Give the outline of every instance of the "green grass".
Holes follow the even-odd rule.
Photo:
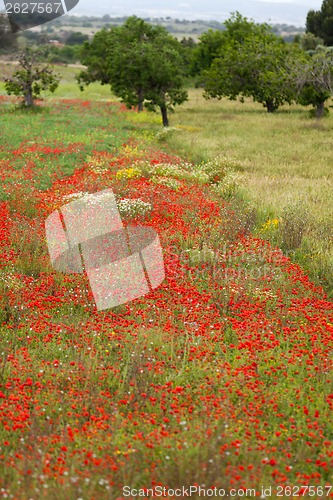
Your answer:
[[[231,157],[242,163],[241,180],[236,195],[238,199],[247,201],[254,206],[257,214],[257,234],[279,245],[310,272],[312,278],[324,286],[332,295],[333,285],[333,234],[332,229],[333,207],[332,201],[333,177],[331,165],[332,147],[329,139],[333,131],[333,113],[321,121],[310,118],[307,109],[298,106],[287,106],[272,114],[268,114],[260,105],[248,100],[244,104],[225,100],[204,100],[201,89],[190,89],[188,102],[177,108],[175,114],[171,115],[171,125],[178,131],[159,134],[159,146],[164,146],[195,163],[220,155]],[[81,92],[74,78],[82,68],[70,66],[57,66],[56,70],[61,76],[61,84],[53,95],[47,93],[43,96],[51,100],[61,98],[91,100],[115,100],[108,86],[93,84]],[[160,129],[160,114],[139,116],[130,112],[126,116],[133,125],[127,125],[132,134],[153,140]],[[294,218],[304,221],[300,247],[293,248],[286,244],[283,225],[273,226],[270,221],[286,219],[288,213],[292,220],[285,221],[290,231],[299,231],[299,227],[293,226]],[[66,118],[57,116],[56,121],[62,134],[66,135]],[[86,140],[85,125],[77,121],[78,136],[82,128],[82,141]],[[98,121],[95,116],[91,125],[93,140],[95,131],[98,136]],[[52,137],[53,128],[48,125],[42,131]],[[16,130],[15,117],[11,116],[9,126]],[[38,133],[34,121],[31,117],[30,127]],[[5,94],[4,85],[0,82],[0,95]],[[10,65],[3,66],[1,71],[9,71]],[[289,239],[296,241],[298,236],[292,235]],[[14,137],[20,141],[20,132]]]
[[[312,215],[300,204],[288,208],[262,201],[269,186],[251,196],[250,176],[269,178],[275,151],[276,179],[283,182],[281,153],[292,149],[291,136],[308,123],[309,150],[322,131],[311,128],[313,124],[301,110],[268,116],[257,105],[203,102],[197,90],[190,93],[190,101],[171,118],[178,131],[162,131],[158,115],[117,112],[116,104],[50,100],[31,112],[10,104],[1,104],[0,167],[9,195],[9,218],[4,210],[8,241],[0,282],[3,309],[0,316],[2,377],[6,380],[3,419],[14,427],[2,426],[0,441],[5,466],[1,477],[4,497],[53,499],[92,498],[116,500],[124,483],[139,488],[157,482],[172,488],[192,484],[219,484],[227,488],[240,484],[266,486],[273,484],[332,484],[332,438],[331,409],[326,400],[332,394],[331,345],[332,312],[323,295],[302,284],[301,272],[289,273],[275,262],[271,251],[250,238],[237,241],[239,229],[253,223],[253,207],[271,218],[260,235],[283,240],[286,250],[295,248],[298,233],[310,225]],[[157,300],[137,301],[112,311],[95,312],[87,293],[85,277],[58,273],[51,268],[44,238],[44,215],[62,204],[69,191],[98,191],[111,185],[120,196],[141,196],[160,205],[156,224],[166,247],[165,256],[179,274],[175,279],[170,270],[169,284],[158,292]],[[159,152],[148,150],[154,139],[161,147],[172,148],[197,162],[222,154],[238,159],[227,164],[244,178],[228,196],[236,211],[219,199],[219,218],[211,213],[214,185],[200,189],[191,183],[175,200],[171,191],[167,196],[143,177],[140,181],[114,173],[113,154],[120,152],[115,168],[120,172],[138,160],[165,158]],[[185,173],[164,163],[163,171],[172,180]],[[211,162],[206,169],[214,183],[222,162]],[[171,263],[170,247],[183,261],[184,269]],[[69,98],[66,88],[74,92],[74,83],[59,87],[60,97]],[[268,459],[286,475],[285,482],[280,481]],[[275,225],[273,216],[285,213],[285,225]],[[216,255],[229,271],[217,274]],[[243,199],[253,197],[247,215]],[[51,193],[38,193],[55,181]],[[330,464],[325,468],[315,462],[319,457]],[[280,122],[279,133],[273,145],[274,129]],[[140,144],[126,141],[134,133]],[[262,267],[268,278],[257,278]],[[41,198],[46,203],[44,210],[38,209]],[[319,126],[331,127],[331,118]],[[66,176],[85,166],[69,180]],[[286,130],[282,147],[282,122]],[[318,470],[322,474],[314,478],[309,475]],[[301,258],[306,249],[295,249]],[[104,99],[96,85],[96,96]],[[18,417],[23,428],[16,427]]]
[[[238,191],[238,197],[250,201],[256,208],[258,215],[257,231],[259,235],[273,237],[278,236],[265,234],[265,230],[262,226],[267,221],[297,212],[297,217],[306,220],[301,249],[287,248],[294,258],[310,271],[312,278],[317,279],[332,292],[333,246],[332,221],[333,213],[332,194],[333,190],[332,145],[330,140],[333,130],[333,114],[321,121],[309,118],[308,109],[289,105],[274,114],[269,114],[259,105],[250,101],[244,103],[214,100],[206,101],[202,96],[202,91],[198,89],[189,92],[189,101],[177,109],[172,119],[172,126],[178,129],[177,133],[168,134],[165,141],[169,148],[196,163],[220,155],[233,157],[243,163],[242,178]],[[281,244],[281,238],[275,238]]]
[[[0,200],[8,199],[10,191],[12,199],[16,192],[19,199],[25,190],[24,196],[28,195],[31,183],[26,174],[30,161],[35,169],[33,183],[35,189],[42,190],[48,189],[59,176],[69,176],[77,169],[82,167],[90,156],[96,151],[116,152],[129,137],[128,126],[118,109],[117,104],[104,105],[104,103],[94,104],[95,112],[90,112],[89,105],[82,105],[75,101],[63,102],[55,100],[31,110],[27,110],[17,106],[14,102],[1,106],[0,113],[2,132],[0,139],[0,162],[2,171],[4,175],[0,189]],[[117,128],[110,121],[110,114],[117,114]],[[15,171],[12,167],[12,153],[15,149]],[[69,120],[68,113],[69,108],[72,114]],[[73,133],[76,137],[73,145]],[[14,204],[19,200],[13,198]],[[17,190],[11,190],[15,185]]]
[[[94,83],[90,85],[83,91],[81,91],[76,81],[76,76],[79,74],[83,67],[79,65],[55,65],[55,72],[60,75],[60,84],[56,91],[52,94],[49,92],[42,92],[42,98],[59,98],[92,100],[109,99],[114,101],[118,100],[112,95],[109,84],[103,86],[98,83]],[[0,74],[4,77],[9,77],[16,68],[16,65],[12,63],[3,61],[0,60]],[[6,95],[5,86],[3,81],[0,81],[0,95]]]

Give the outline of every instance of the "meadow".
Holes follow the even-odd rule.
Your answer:
[[[308,271],[313,279],[325,287],[333,297],[333,202],[332,144],[330,139],[333,129],[333,115],[321,121],[315,120],[309,116],[309,109],[298,106],[285,106],[276,113],[269,114],[259,105],[249,100],[244,103],[221,100],[204,100],[201,89],[190,89],[189,101],[177,109],[171,124],[177,130],[171,131],[164,140],[172,150],[196,163],[216,156],[229,157],[237,162],[234,198],[245,205],[246,209],[255,209],[256,215],[255,234],[268,239],[282,248],[285,252]]]
[[[303,110],[283,111],[271,117],[252,103],[204,102],[196,89],[190,92],[191,100],[172,116],[172,129],[162,130],[159,116],[128,111],[108,95],[94,86],[81,95],[70,81],[70,70],[64,69],[68,83],[30,112],[17,107],[14,99],[0,97],[0,170],[1,174],[0,309],[0,455],[3,466],[0,475],[0,497],[18,499],[76,499],[93,500],[135,498],[131,490],[166,488],[165,498],[173,498],[171,490],[193,487],[192,498],[200,498],[196,489],[235,491],[237,498],[255,496],[263,498],[263,488],[272,488],[271,498],[298,496],[317,498],[333,497],[333,436],[332,427],[333,395],[333,305],[323,287],[312,281],[296,261],[320,220],[328,224],[331,207],[327,189],[332,180],[329,163],[331,117],[321,123],[310,121]],[[160,287],[141,298],[111,310],[97,311],[85,275],[59,273],[52,269],[47,249],[44,224],[47,216],[73,198],[112,187],[116,194],[124,224],[149,226],[158,231],[164,252],[166,279]],[[303,202],[288,213],[283,210],[299,200]],[[306,229],[301,223],[306,202]],[[285,255],[274,242],[285,244]],[[329,243],[329,230],[320,241]],[[300,224],[295,235],[293,220]]]

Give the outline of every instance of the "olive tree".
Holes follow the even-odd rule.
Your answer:
[[[184,102],[187,98],[187,93],[184,88],[184,81],[186,74],[186,63],[183,46],[163,28],[158,26],[153,26],[132,15],[122,26],[102,30],[96,33],[92,41],[84,44],[81,61],[88,68],[80,73],[78,80],[82,88],[92,82],[99,81],[103,84],[110,84],[112,90],[128,107],[137,106],[139,111],[143,109],[144,104],[148,109],[160,108],[164,127],[169,125],[168,110],[172,110],[175,105]]]
[[[312,53],[304,54],[302,59],[299,59],[297,63],[290,67],[290,72],[295,82],[297,90],[297,101],[304,106],[313,105],[313,115],[317,118],[321,118],[328,113],[328,108],[325,108],[325,103],[332,96],[333,82],[333,51],[331,47],[326,47],[320,46]]]
[[[246,97],[252,97],[254,101],[262,103],[268,112],[275,112],[279,106],[285,103],[291,103],[295,98],[295,89],[290,79],[289,73],[285,62],[301,50],[296,44],[286,44],[281,37],[275,36],[267,24],[256,24],[236,12],[226,23],[226,31],[222,33],[224,41],[218,54],[214,59],[209,69],[203,73],[205,92],[207,98],[220,98],[224,96],[234,101],[238,96],[242,101]]]
[[[6,91],[9,95],[13,94],[17,96],[22,96],[26,106],[31,107],[34,105],[34,100],[39,97],[43,90],[47,90],[54,92],[58,86],[60,80],[51,67],[45,60],[46,53],[44,48],[39,48],[27,47],[20,52],[18,59],[18,69],[15,70],[11,77],[4,79]]]

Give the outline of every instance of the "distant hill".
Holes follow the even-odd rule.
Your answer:
[[[77,15],[90,15],[101,16],[109,14],[111,17],[136,14],[141,17],[165,17],[193,20],[197,19],[223,21],[229,17],[230,13],[237,10],[243,15],[252,18],[258,22],[267,22],[271,24],[289,24],[297,26],[305,26],[306,15],[311,8],[320,8],[321,0],[291,0],[291,3],[281,2],[267,2],[256,0],[207,0],[204,2],[201,0],[180,0],[178,3],[173,0],[161,0],[157,3],[156,0],[123,0],[120,2],[111,2],[108,0],[100,0],[97,2],[91,2],[91,0],[80,0],[79,4],[75,8],[72,12]]]
[[[50,35],[51,34],[79,31],[91,37],[100,29],[120,25],[125,21],[126,16],[116,17],[112,17],[106,14],[102,17],[90,16],[80,16],[69,15],[59,18],[38,28],[36,31],[44,31]],[[152,24],[157,24],[164,27],[172,34],[179,39],[186,38],[191,38],[197,41],[200,35],[209,29],[224,30],[225,28],[223,23],[218,21],[192,20],[194,21],[180,19],[164,18],[155,18],[145,17],[144,19]],[[275,34],[280,35],[287,41],[292,41],[295,35],[304,32],[304,28],[286,24],[271,24],[272,30]]]

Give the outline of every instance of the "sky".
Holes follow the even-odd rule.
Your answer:
[[[73,9],[73,13],[79,15],[94,15],[101,16],[108,14],[114,17],[134,14],[140,17],[167,17],[192,20],[194,19],[215,20],[222,22],[230,16],[230,12],[237,10],[247,17],[253,19],[257,22],[282,23],[304,27],[307,14],[310,9],[319,10],[322,4],[322,0],[205,0],[205,3],[200,0],[120,0],[79,0],[78,5]]]
[[[311,9],[320,10],[321,5],[323,0],[258,0],[267,3],[274,3],[278,2],[279,3],[298,4],[305,5],[309,7]]]

